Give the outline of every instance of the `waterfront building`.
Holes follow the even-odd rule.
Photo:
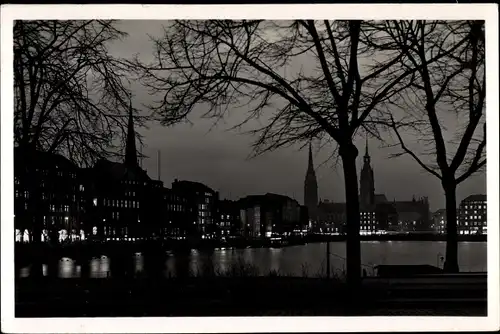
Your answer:
[[[486,195],[482,194],[478,194],[474,195],[471,195],[461,201],[458,212],[458,233],[461,235],[469,235],[480,234],[487,235],[487,210]]]
[[[374,172],[372,167],[368,147],[368,142],[366,141],[365,153],[359,181],[360,187],[359,199],[360,209],[360,235],[383,234],[391,231],[398,232],[426,231],[430,229],[430,216],[428,198],[424,197],[410,201],[397,201],[389,202],[384,194],[375,194]],[[346,207],[345,203],[334,203],[327,201],[319,202],[318,209],[318,225],[313,231],[323,233],[342,233],[346,224]]]
[[[300,205],[299,208],[300,215],[300,219],[301,233],[305,233],[311,231],[312,227],[312,221],[310,221],[308,212],[308,208],[304,205]]]
[[[172,191],[186,199],[186,208],[188,220],[185,223],[193,226],[186,227],[186,230],[190,232],[192,237],[200,237],[204,239],[211,239],[217,237],[217,223],[218,219],[217,212],[217,207],[219,199],[219,194],[209,187],[199,182],[185,181],[184,180],[180,181],[176,179],[172,184]]]
[[[318,187],[317,180],[314,168],[312,153],[312,147],[309,143],[309,153],[308,166],[305,178],[304,185],[304,205],[307,206],[309,219],[310,219],[312,224],[316,224],[318,217]]]
[[[389,230],[401,232],[430,231],[430,215],[428,197],[423,197],[416,200],[414,196],[411,201],[394,201],[393,204],[397,214],[397,225],[393,224],[389,227]]]
[[[375,234],[379,230],[378,227],[376,216],[376,211],[367,210],[365,211],[361,211],[360,214],[360,235],[370,235]]]
[[[301,211],[300,206],[297,201],[283,195],[268,193],[264,195],[253,195],[243,198],[238,201],[238,205],[240,209],[240,215],[241,229],[245,237],[258,238],[268,238],[294,235],[294,231],[300,231],[304,230],[301,220]]]
[[[188,235],[194,234],[195,227],[191,224],[188,224],[190,217],[188,211],[188,205],[187,198],[169,188],[162,188],[161,220],[164,222],[162,232],[164,238],[182,239],[186,239]]]
[[[446,234],[446,224],[447,220],[446,215],[446,209],[440,209],[433,213],[432,218],[432,224],[431,228],[436,232],[440,234]]]
[[[133,121],[132,108],[130,108],[124,162],[122,163],[101,159],[91,168],[85,171],[88,182],[87,196],[90,200],[91,217],[90,222],[92,238],[103,240],[122,240],[133,241],[152,238],[158,238],[162,233],[165,221],[161,219],[161,211],[163,182],[154,180],[149,177],[146,171],[139,166],[135,140],[135,131]]]
[[[84,186],[77,166],[69,160],[61,155],[16,147],[14,151],[14,214],[15,238],[16,242],[45,241],[61,242],[84,239],[83,224],[86,215],[85,206]]]
[[[314,227],[314,232],[318,233],[337,234],[341,234],[346,223],[346,208],[345,203],[335,203],[328,200],[324,200],[319,202],[318,209],[318,224]]]
[[[224,199],[218,202],[218,213],[219,218],[217,222],[218,226],[218,230],[221,237],[237,236],[242,235],[241,233],[240,214],[238,206],[236,202],[231,200]]]

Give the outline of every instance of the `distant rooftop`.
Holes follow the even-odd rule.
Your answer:
[[[488,197],[484,194],[474,194],[465,198],[463,201],[486,201],[486,197]]]
[[[215,192],[213,189],[204,184],[200,182],[191,181],[183,180],[178,180],[176,178],[172,184],[172,189],[181,187],[182,188],[186,189],[190,189],[202,191]]]

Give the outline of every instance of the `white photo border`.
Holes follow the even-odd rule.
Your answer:
[[[275,332],[392,331],[491,331],[499,329],[499,210],[495,207],[499,200],[499,153],[498,68],[498,6],[493,4],[346,4],[339,5],[312,4],[308,5],[2,5],[1,12],[1,193],[1,331],[12,333],[178,333],[195,332],[199,333],[218,332]],[[448,20],[463,19],[486,20],[487,107],[487,150],[489,157],[487,167],[487,194],[489,203],[487,256],[488,278],[488,317],[265,317],[133,318],[14,318],[14,260],[13,191],[13,55],[13,21],[19,19],[39,20],[48,19],[98,19],[135,19],[147,20],[186,19],[291,19],[295,18],[326,19],[440,19]]]

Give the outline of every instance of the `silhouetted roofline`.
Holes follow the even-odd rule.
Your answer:
[[[470,195],[463,200],[464,201],[486,201],[487,195],[483,194],[472,194],[474,195]]]

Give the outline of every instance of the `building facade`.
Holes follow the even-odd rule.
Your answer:
[[[162,232],[165,238],[170,238],[180,240],[186,239],[188,235],[194,234],[196,227],[189,223],[190,219],[188,212],[188,205],[187,198],[179,194],[168,188],[163,188],[162,191],[161,218],[164,223]]]
[[[446,209],[440,209],[438,210],[432,214],[432,225],[431,227],[436,233],[441,234],[446,234],[446,224],[447,220],[446,215]]]
[[[345,203],[336,203],[326,200],[320,202],[318,206],[318,224],[314,227],[313,232],[319,233],[332,234],[342,234],[347,221],[346,216],[346,208]]]
[[[85,239],[85,235],[82,223],[86,220],[86,199],[84,193],[84,187],[79,170],[76,165],[61,155],[31,150],[26,150],[16,147],[14,151],[14,211],[15,241],[20,242],[45,241],[62,242]]]
[[[217,235],[218,217],[217,208],[219,197],[219,193],[204,184],[197,182],[175,180],[172,184],[172,191],[186,199],[186,212],[188,219],[185,223],[188,224],[193,224],[185,229],[191,234],[191,237],[200,237],[203,239],[214,239]]]
[[[90,200],[91,221],[89,225],[91,237],[100,240],[133,241],[160,238],[165,228],[165,220],[160,218],[161,214],[163,183],[150,178],[145,170],[139,165],[135,141],[135,131],[133,122],[132,107],[129,113],[128,131],[126,141],[125,158],[123,163],[100,160],[91,168],[86,171],[88,183],[87,195]]]
[[[297,231],[301,231],[305,230],[304,221],[300,218],[304,219],[304,213],[301,214],[301,207],[297,201],[282,195],[268,193],[264,195],[254,195],[243,198],[238,201],[238,205],[240,209],[240,217],[241,229],[245,237],[256,238],[267,238],[287,236],[293,235]]]
[[[478,234],[487,235],[487,206],[486,195],[482,194],[477,194],[475,195],[471,195],[464,199],[460,204],[458,212],[458,231],[459,235],[476,235]]]
[[[238,206],[235,201],[225,199],[218,202],[218,214],[219,218],[217,222],[218,226],[218,234],[224,238],[238,236],[242,235],[240,219],[240,214]]]

